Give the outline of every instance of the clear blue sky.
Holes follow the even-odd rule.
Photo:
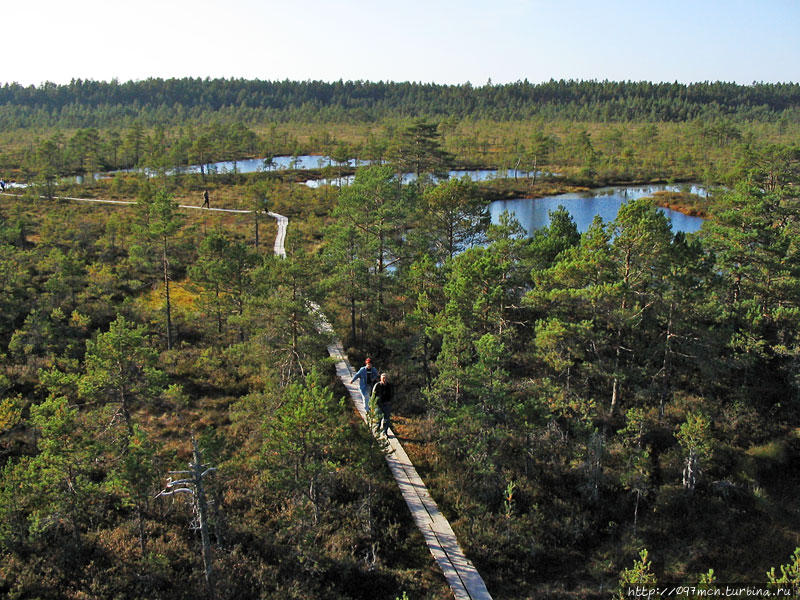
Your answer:
[[[13,0],[0,10],[0,41],[4,56],[0,69],[0,81],[39,85],[46,80],[62,84],[74,78],[127,81],[158,77],[240,77],[252,79],[411,81],[445,83],[505,83],[519,80],[588,79],[671,81],[800,82],[800,0],[521,0],[402,1],[311,0],[139,0],[125,3],[111,0]]]

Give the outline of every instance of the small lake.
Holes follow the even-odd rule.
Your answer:
[[[221,161],[202,165],[202,170],[207,174],[230,173],[235,171],[239,173],[248,173],[292,169],[301,169],[306,170],[323,168],[333,163],[329,157],[313,155],[299,155],[297,156],[276,156],[269,159],[261,158],[245,159],[234,161]],[[201,174],[201,165],[189,165],[167,170],[166,175],[185,174]],[[113,171],[95,174],[95,178],[104,177],[120,172],[127,173],[140,171],[140,169],[124,169],[119,171]],[[350,167],[364,166],[368,162],[352,159],[345,164]],[[151,176],[157,175],[153,169],[144,169],[144,172]]]
[[[246,159],[235,161],[225,161],[210,163],[205,165],[207,173],[224,173],[236,171],[240,173],[247,173],[288,169],[312,170],[337,165],[329,157],[318,155],[299,155],[297,156],[274,156],[271,160],[262,158]],[[351,159],[346,163],[342,166],[355,167],[366,165],[368,161]],[[192,165],[181,169],[182,173],[200,173],[200,165]]]
[[[291,169],[302,170],[315,170],[327,167],[336,167],[339,163],[324,155],[306,155],[290,156],[275,156],[270,159],[260,158],[244,159],[236,161],[221,161],[202,165],[204,173],[210,174],[266,172]],[[473,181],[484,181],[497,178],[529,177],[533,173],[511,169],[500,170],[494,169],[479,169],[477,170],[450,170],[449,177],[468,177]],[[345,186],[352,183],[354,175],[337,178],[308,180],[302,183],[311,188],[318,188],[325,185]],[[166,175],[185,174],[201,174],[201,165],[189,165],[166,170]],[[351,159],[340,165],[352,168],[369,165],[371,161],[356,159]],[[98,173],[94,174],[95,179],[107,178],[117,172],[127,173],[140,171],[140,169],[123,169],[123,170]],[[417,179],[414,173],[405,173],[402,178],[402,183],[408,183]],[[151,177],[158,174],[155,170],[147,168],[142,170]],[[83,184],[84,176],[76,176],[76,183]],[[537,177],[547,174],[537,170]]]
[[[465,176],[474,182],[486,181],[499,178],[522,178],[531,176],[533,172],[525,172],[512,169],[508,170],[486,169],[479,169],[475,170],[450,170],[448,173],[448,178],[460,178]],[[318,188],[327,185],[342,186],[351,185],[355,177],[352,175],[337,178],[308,180],[303,183],[308,187],[313,188]],[[409,183],[418,179],[415,173],[406,173],[401,177],[402,183]],[[537,177],[545,175],[557,175],[552,173],[545,173],[537,171]],[[440,181],[440,178],[433,177],[433,181]],[[368,163],[362,162],[362,165]]]
[[[206,164],[205,169],[207,173],[229,173],[235,171],[242,173],[248,173],[289,169],[310,170],[321,169],[327,167],[335,167],[339,165],[328,156],[318,155],[301,155],[297,156],[275,156],[270,161],[263,158],[247,159],[236,161],[225,161]],[[449,170],[449,177],[459,177],[467,176],[473,181],[484,181],[496,178],[510,178],[531,176],[531,172],[525,172],[512,169],[503,170],[491,169],[480,169],[476,170]],[[304,181],[308,187],[316,188],[325,185],[347,185],[353,182],[354,175],[337,178]],[[340,165],[352,168],[369,165],[371,161],[356,159],[351,159]],[[179,168],[180,173],[201,173],[199,164]],[[416,175],[412,173],[405,173],[402,178],[402,183],[408,183],[417,179]],[[166,174],[175,174],[175,170],[170,170]],[[537,177],[545,174],[537,171]]]
[[[501,214],[505,211],[512,213],[530,235],[536,230],[549,225],[549,212],[563,205],[575,221],[579,231],[584,232],[588,229],[597,214],[606,222],[614,220],[621,205],[628,201],[652,195],[658,191],[687,192],[705,196],[705,189],[693,184],[682,185],[656,185],[613,187],[600,188],[587,192],[561,194],[537,199],[522,199],[504,200],[492,202],[489,207],[492,223],[498,223]],[[668,209],[658,208],[670,218],[674,232],[681,231],[687,233],[697,232],[701,227],[704,219],[687,215]]]

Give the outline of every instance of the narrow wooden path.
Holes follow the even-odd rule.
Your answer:
[[[441,569],[457,600],[492,600],[490,595],[480,575],[464,554],[449,523],[439,509],[393,431],[389,428],[388,441],[389,450],[385,453],[385,458],[418,527],[422,534],[431,553]],[[328,347],[329,354],[335,361],[336,373],[348,391],[351,401],[364,422],[370,427],[358,385],[351,383],[354,372],[340,342],[335,337],[335,332],[318,305],[313,302],[309,305],[317,317],[319,330],[335,340]],[[273,213],[268,213],[278,220],[278,233],[275,244],[275,253],[285,257],[284,241],[289,218]]]
[[[285,246],[285,242],[288,225],[288,218],[284,216],[270,211],[267,214],[277,220],[278,230],[274,244],[274,252],[277,256],[286,257]]]
[[[449,523],[437,506],[393,431],[389,429],[388,448],[385,458],[418,527],[422,534],[431,553],[441,569],[457,600],[491,600],[491,596],[478,572],[464,554]],[[327,347],[329,354],[335,361],[336,373],[346,388],[357,411],[365,423],[369,426],[358,386],[350,382],[354,372],[344,351],[341,342],[337,340]],[[285,242],[289,218],[272,212],[266,213],[277,220],[278,229],[273,250],[277,256],[286,257]],[[311,308],[317,316],[320,330],[335,340],[335,332],[317,304],[310,303]],[[82,202],[130,205],[136,202],[64,197],[59,199]],[[234,213],[251,213],[251,210],[207,208],[191,205],[178,205],[182,208]]]
[[[385,455],[388,465],[396,481],[418,527],[421,531],[431,553],[443,572],[456,600],[491,600],[491,597],[481,577],[471,562],[465,556],[449,523],[437,506],[391,428],[388,435],[389,450]],[[354,373],[340,342],[337,341],[327,347],[329,354],[335,361],[337,375],[348,390],[351,400],[364,421],[368,422],[358,386],[350,382]],[[333,329],[323,320],[323,327],[333,336]]]
[[[66,200],[80,202],[119,205],[136,205],[137,201],[129,201],[102,199],[83,198],[73,197],[66,197],[61,196],[52,198],[56,200]],[[186,209],[191,209],[218,212],[246,214],[252,213],[252,210],[238,209],[207,208],[197,205],[178,205],[179,208]],[[20,198],[20,194],[6,192],[2,192],[0,195],[12,197]],[[274,217],[279,216],[273,213],[267,214]],[[40,199],[46,199],[46,196],[39,196]]]

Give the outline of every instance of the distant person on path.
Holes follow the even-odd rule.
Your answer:
[[[371,358],[366,358],[365,365],[358,370],[351,380],[353,384],[358,378],[360,390],[364,404],[365,412],[369,413],[369,403],[370,393],[374,385],[379,380],[379,374],[376,368],[371,365]]]
[[[204,202],[201,208],[209,208],[210,210],[210,206],[209,195],[208,190],[204,190],[203,195]]]
[[[5,192],[6,186],[6,182],[2,179],[0,179],[0,192]]]
[[[388,430],[391,425],[391,416],[393,393],[393,388],[392,384],[388,382],[388,378],[386,373],[382,373],[378,382],[373,388],[372,392],[372,396],[377,405],[381,413],[381,420],[378,426],[385,436],[388,436]]]

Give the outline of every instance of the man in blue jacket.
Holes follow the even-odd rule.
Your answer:
[[[365,362],[365,366],[361,367],[355,374],[351,380],[353,384],[358,378],[360,390],[364,404],[365,412],[369,413],[369,400],[372,389],[379,379],[379,374],[376,368],[371,365],[371,358],[366,358]]]

